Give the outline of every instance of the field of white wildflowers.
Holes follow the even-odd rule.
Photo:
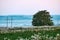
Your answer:
[[[0,33],[0,40],[60,40],[60,29],[56,29],[54,30],[45,30],[33,31],[26,31],[22,32],[21,30],[21,32],[17,32],[5,33]]]
[[[49,35],[45,35],[39,36],[42,34],[39,33],[37,34],[31,35],[31,37],[30,38],[26,38],[18,37],[14,40],[60,40],[60,34],[57,34],[56,37],[50,36],[49,38]],[[10,38],[6,37],[4,37],[4,40],[12,40]]]

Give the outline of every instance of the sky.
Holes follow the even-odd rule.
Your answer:
[[[43,10],[48,10],[46,11],[50,12],[51,15],[60,15],[60,0],[0,0],[0,15],[33,15],[37,12]]]

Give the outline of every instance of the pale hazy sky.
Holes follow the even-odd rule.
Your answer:
[[[49,11],[51,15],[56,15],[56,14],[60,15],[60,0],[0,0],[0,15],[32,15],[40,10],[48,10]]]

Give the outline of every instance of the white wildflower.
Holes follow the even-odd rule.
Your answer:
[[[58,37],[60,34],[57,34]]]
[[[6,40],[8,38],[6,37],[3,39]]]

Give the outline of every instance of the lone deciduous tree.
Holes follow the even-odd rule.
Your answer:
[[[52,20],[50,19],[52,18],[49,13],[50,12],[45,11],[47,10],[43,10],[38,12],[34,15],[33,14],[33,18],[32,25],[35,26],[42,26],[47,25],[52,26],[53,24]]]

